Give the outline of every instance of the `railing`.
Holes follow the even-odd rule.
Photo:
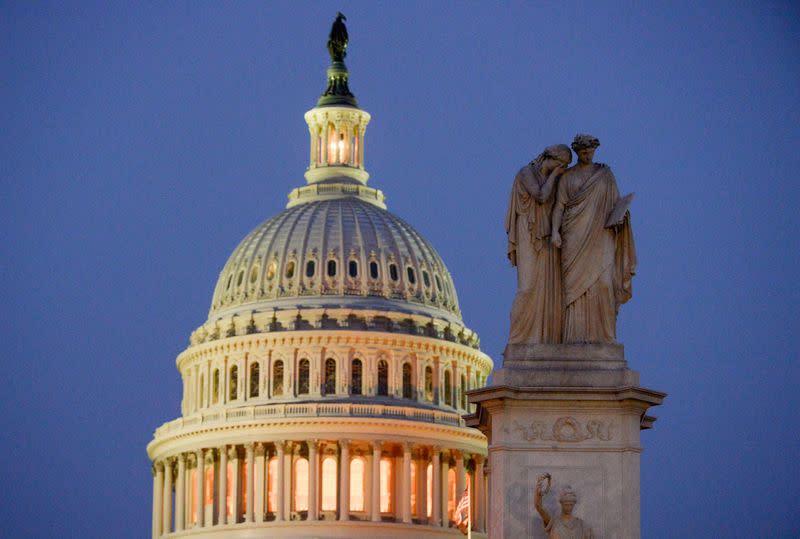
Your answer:
[[[311,417],[365,417],[409,420],[455,426],[465,426],[460,414],[450,412],[409,407],[377,404],[335,403],[282,403],[280,404],[268,404],[200,412],[168,422],[157,428],[155,432],[155,438],[188,428],[219,423],[232,423],[274,418]]]

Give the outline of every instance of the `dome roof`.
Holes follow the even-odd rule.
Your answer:
[[[359,195],[340,196],[333,198],[316,198],[307,202],[294,205],[264,222],[244,238],[228,259],[217,282],[209,315],[209,320],[256,311],[314,308],[341,308],[404,312],[427,316],[462,325],[457,297],[450,274],[438,253],[412,226],[383,208],[382,201],[369,200]]]

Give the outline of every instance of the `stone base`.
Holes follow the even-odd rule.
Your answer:
[[[628,368],[624,356],[624,347],[620,344],[508,344],[504,353],[504,362],[502,368],[495,370],[492,379],[493,385],[506,385],[518,387],[614,387],[635,386],[639,385],[639,374]]]
[[[544,497],[544,506],[554,519],[560,516],[559,493],[564,486],[570,485],[579,498],[573,514],[591,527],[595,539],[636,539],[640,537],[640,430],[651,427],[655,419],[645,414],[649,407],[661,404],[666,394],[638,387],[638,373],[627,368],[622,345],[509,345],[506,350],[504,366],[493,374],[493,385],[468,392],[469,401],[477,406],[476,413],[467,417],[467,424],[481,430],[489,440],[488,472],[489,476],[488,539],[547,538],[542,519],[534,508],[533,497],[537,476],[549,473],[552,477],[552,489]]]

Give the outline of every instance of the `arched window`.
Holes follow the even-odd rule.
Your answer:
[[[273,363],[272,390],[272,396],[279,396],[283,395],[283,375],[284,371],[283,362],[284,361],[278,360]]]
[[[440,278],[441,277],[437,274],[434,275],[436,284],[437,291],[442,292],[442,286]]]
[[[212,403],[217,404],[219,400],[219,391],[220,373],[219,369],[215,369],[213,373],[212,384]]]
[[[392,494],[393,486],[393,477],[392,460],[389,458],[381,458],[380,463],[380,513],[388,513],[392,511],[393,507],[393,498]]]
[[[237,279],[237,287],[241,285],[243,281],[244,277],[244,271],[242,268],[239,273]]]
[[[260,271],[260,267],[257,265],[251,269],[251,271],[249,279],[250,283],[255,283],[258,277]]]
[[[449,468],[447,476],[447,510],[448,518],[451,522],[454,518],[454,514],[457,501],[456,484],[456,474],[454,468]]]
[[[378,395],[388,396],[388,362],[384,360],[380,360],[378,363]]]
[[[408,399],[413,399],[412,373],[412,369],[410,363],[404,363],[402,369],[402,390],[403,398]]]
[[[350,276],[350,277],[355,278],[358,276],[358,262],[355,260],[350,260],[348,266],[348,272]]]
[[[428,272],[425,270],[422,271],[423,281],[426,288],[430,288],[431,283]]]
[[[350,495],[349,506],[351,511],[361,512],[365,510],[365,460],[361,457],[354,457],[350,463]]]
[[[329,358],[325,360],[324,383],[324,395],[334,395],[336,392],[336,360]]]
[[[433,475],[432,464],[428,464],[426,471],[426,500],[427,516],[429,519],[432,515],[433,487]]]
[[[337,467],[336,458],[332,456],[324,457],[322,464],[322,474],[321,507],[322,511],[336,511],[337,507]]]
[[[230,368],[229,391],[228,400],[232,401],[237,399],[238,391],[238,366],[235,365]]]
[[[407,266],[407,274],[409,283],[413,285],[416,283],[416,278],[414,270],[411,266]]]
[[[313,260],[308,260],[306,266],[306,278],[310,278],[314,277],[315,273],[315,261]]]
[[[294,484],[294,511],[308,511],[309,472],[309,467],[308,460],[304,458],[298,458],[295,463]]]
[[[362,380],[362,363],[359,359],[355,359],[352,361],[351,374],[351,394],[356,395],[360,395],[363,393]]]
[[[294,275],[295,267],[295,262],[293,261],[289,261],[286,266],[285,272],[285,276],[287,279],[291,279]]]
[[[444,400],[446,405],[452,406],[453,402],[452,401],[452,387],[451,374],[449,370],[444,371]]]
[[[399,275],[397,267],[397,265],[393,263],[391,263],[389,267],[389,271],[390,277],[392,281],[397,282],[399,279]]]
[[[461,409],[467,409],[467,399],[466,390],[467,392],[466,376],[462,374],[461,376],[460,391],[460,405]]]
[[[428,402],[432,402],[434,397],[433,386],[433,372],[431,366],[427,366],[425,369],[424,379],[425,385],[425,397]]]
[[[259,386],[260,368],[259,363],[256,362],[250,365],[250,378],[249,397],[254,398],[259,396]]]
[[[276,501],[277,485],[277,481],[278,461],[277,457],[273,457],[269,460],[267,472],[267,512],[275,512],[277,509]]]
[[[370,271],[370,277],[373,279],[378,279],[379,275],[379,267],[377,262],[375,261],[371,261],[369,265]]]
[[[327,263],[327,275],[330,277],[335,277],[337,272],[337,265],[336,260],[330,259]]]
[[[227,281],[226,290],[230,289],[231,285],[232,285],[233,275],[234,274],[230,274]]]
[[[274,278],[277,271],[277,265],[275,261],[274,261],[269,264],[266,277],[268,278],[266,279],[271,281]]]
[[[299,363],[298,374],[298,386],[297,391],[298,395],[309,394],[309,388],[310,364],[308,359],[301,359]]]
[[[204,397],[205,393],[204,382],[204,377],[202,373],[200,376],[200,388],[199,393],[197,397],[197,407],[200,408],[204,407]]]

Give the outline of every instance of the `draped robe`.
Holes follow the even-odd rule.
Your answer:
[[[559,517],[551,518],[549,525],[544,528],[548,535],[549,539],[592,539],[592,530],[579,518],[573,517],[566,523]]]
[[[561,226],[562,247],[561,254],[565,318],[563,330],[563,342],[568,343],[612,343],[616,341],[616,317],[619,305],[626,302],[632,295],[631,282],[636,266],[635,248],[628,213],[621,225],[615,228],[606,228],[605,224],[619,198],[616,181],[610,167],[597,163],[587,178],[576,168],[569,169],[560,179],[557,196],[557,201],[565,206]]]
[[[552,344],[560,342],[562,313],[561,270],[558,250],[550,244],[551,217],[555,196],[553,190],[547,200],[540,202],[529,191],[525,184],[542,188],[546,182],[536,166],[527,165],[520,170],[513,183],[505,224],[508,235],[508,255],[512,265],[517,266],[518,287],[512,308],[509,343],[545,343]]]

